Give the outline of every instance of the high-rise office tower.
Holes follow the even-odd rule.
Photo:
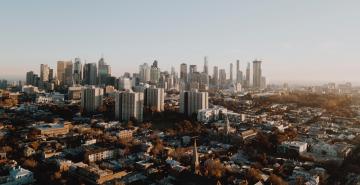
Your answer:
[[[101,85],[105,85],[106,83],[107,78],[111,76],[111,70],[110,65],[107,65],[103,57],[98,61],[98,84]]]
[[[198,85],[199,83],[198,87],[199,85],[198,89],[202,91],[205,91],[209,89],[209,75],[203,72],[198,74],[201,76],[199,76],[199,80]]]
[[[188,76],[187,69],[187,64],[183,63],[180,65],[180,80],[184,81],[182,82],[187,82],[188,78],[186,77]]]
[[[196,90],[192,90],[194,91],[184,91],[180,93],[180,113],[182,113],[188,116],[190,116],[193,114],[198,112],[198,110],[205,109],[209,108],[208,107],[208,92],[199,92]]]
[[[197,72],[197,66],[195,65],[190,65],[189,68],[189,73],[191,74]]]
[[[64,85],[71,86],[73,85],[73,63],[70,61],[66,63],[66,66],[64,76]]]
[[[41,64],[40,67],[40,81],[43,82],[47,82],[49,81],[49,77],[50,69],[48,65],[46,64]]]
[[[60,84],[65,85],[72,85],[72,61],[58,61],[57,64],[57,79],[59,80]]]
[[[240,70],[240,62],[238,59],[236,62],[236,82],[238,83],[242,83],[242,72]]]
[[[157,83],[159,81],[160,75],[160,68],[158,66],[158,62],[155,60],[153,63],[152,67],[151,65],[150,76],[150,82],[155,83]]]
[[[48,76],[49,80],[49,81],[53,81],[54,79],[54,69],[49,68],[49,78]]]
[[[81,98],[81,106],[82,112],[90,113],[94,113],[95,112],[102,106],[103,102],[103,96],[104,92],[102,88],[98,88],[94,86],[87,86],[82,89]]]
[[[263,75],[261,78],[261,82],[260,87],[261,89],[265,89],[266,87],[266,79]]]
[[[203,72],[206,74],[209,74],[208,67],[208,61],[206,55],[204,58],[204,68]]]
[[[262,74],[261,65],[262,61],[256,60],[254,61],[253,62],[253,88],[258,89],[262,88],[261,87],[261,80]]]
[[[219,72],[219,81],[220,85],[224,86],[227,82],[226,77],[226,73],[225,69],[220,69]]]
[[[116,92],[115,95],[115,118],[121,121],[128,121],[132,119],[134,119],[140,122],[142,122],[143,118],[144,95],[144,93],[140,92],[131,92],[127,91],[125,92]]]
[[[96,63],[86,63],[84,66],[83,78],[84,84],[89,85],[97,85],[97,67]]]
[[[195,65],[190,65],[189,68],[189,72],[188,79],[189,77],[188,81],[193,82],[197,80],[195,79],[197,75],[198,74],[194,74],[197,73],[197,66]]]
[[[230,63],[230,82],[233,82],[233,63]]]
[[[80,58],[75,58],[73,69],[73,76],[74,84],[81,84],[83,75],[82,72],[82,68],[83,70],[82,64]]]
[[[250,86],[250,63],[248,63],[247,66],[246,70],[246,74],[245,79],[246,77],[246,84],[245,85],[248,89]]]
[[[217,86],[218,85],[219,77],[219,71],[217,66],[214,66],[213,71],[212,81],[213,85]]]
[[[174,66],[171,66],[171,75],[176,76],[176,71]]]
[[[164,111],[164,101],[165,95],[164,88],[157,88],[151,87],[146,89],[145,88],[144,97],[144,102],[147,108],[151,110],[151,111],[160,112]]]
[[[26,73],[26,85],[34,85],[34,72],[32,71],[30,71]]]
[[[118,90],[122,90],[120,91],[127,90],[131,90],[132,86],[132,82],[130,78],[124,77],[120,77],[119,79]]]
[[[151,69],[149,65],[147,63],[143,63],[145,64],[139,66],[139,70],[140,80],[142,82],[146,82],[150,81],[151,74],[149,73],[151,73]]]

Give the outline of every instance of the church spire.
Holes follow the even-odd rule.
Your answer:
[[[230,124],[228,117],[228,115],[226,114],[224,114],[224,124],[225,124],[224,128],[224,132],[226,135],[230,134],[231,127]]]
[[[198,154],[197,149],[196,138],[194,141],[193,156],[193,166],[194,174],[199,175],[200,175],[199,157]]]

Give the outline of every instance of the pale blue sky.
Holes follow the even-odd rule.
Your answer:
[[[157,59],[161,68],[168,69],[173,65],[179,70],[179,63],[197,64],[199,69],[202,69],[203,57],[208,56],[210,67],[217,65],[228,70],[229,63],[239,59],[244,70],[246,63],[256,58],[263,60],[263,72],[270,82],[291,81],[360,81],[360,1],[305,0],[301,1],[282,0],[256,1],[185,0],[177,1],[162,0],[142,1],[133,0],[125,1],[63,0],[59,1],[39,0],[24,1],[16,0],[0,1],[0,78],[9,77],[24,77],[26,72],[30,70],[39,71],[39,64],[45,63],[55,67],[57,60],[64,60],[79,57],[95,63],[103,53],[106,60],[112,67],[113,73],[118,76],[125,71],[136,72],[139,64]]]

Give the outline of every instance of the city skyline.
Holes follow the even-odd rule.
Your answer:
[[[160,69],[170,71],[171,65],[179,72],[180,63],[195,64],[202,70],[204,56],[208,57],[209,70],[214,66],[228,70],[231,62],[236,67],[236,60],[240,59],[240,68],[244,72],[248,62],[258,59],[263,61],[263,73],[270,83],[296,83],[351,82],[359,85],[358,71],[360,67],[357,42],[360,38],[356,36],[360,28],[357,19],[360,15],[356,8],[359,3],[355,1],[346,4],[333,1],[303,2],[291,3],[287,1],[259,3],[231,1],[225,4],[212,1],[186,2],[173,4],[161,0],[149,3],[120,2],[110,1],[106,3],[90,1],[83,2],[51,3],[42,0],[34,2],[4,2],[0,8],[0,20],[3,24],[0,36],[2,42],[0,60],[2,67],[0,71],[0,78],[25,80],[25,72],[32,70],[38,74],[40,64],[46,64],[55,69],[57,60],[73,60],[76,56],[90,63],[97,62],[103,53],[106,62],[112,67],[112,74],[117,77],[128,71],[137,73],[139,65],[145,62],[151,64],[153,60],[158,60]]]

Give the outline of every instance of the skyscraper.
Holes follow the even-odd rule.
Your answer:
[[[145,88],[144,101],[144,102],[147,108],[151,110],[151,111],[160,112],[164,111],[164,101],[165,95],[164,88],[157,88],[151,87],[146,89]]]
[[[204,58],[204,68],[203,72],[206,74],[209,74],[208,67],[208,61],[206,55]]]
[[[213,84],[214,86],[218,86],[219,76],[219,71],[217,66],[214,66],[213,73],[213,78],[212,76]]]
[[[265,89],[266,87],[266,77],[262,76],[261,79],[260,87],[261,89]]]
[[[111,76],[111,69],[109,64],[108,66],[105,62],[104,58],[102,56],[98,62],[98,84],[101,85],[105,85],[106,83],[107,78]]]
[[[73,85],[73,64],[70,60],[67,64],[66,62],[66,66],[64,76],[64,85],[71,86]]]
[[[60,84],[65,85],[71,85],[72,83],[72,61],[58,61],[57,64],[57,79],[59,80]]]
[[[81,95],[81,106],[82,112],[91,113],[95,112],[96,111],[102,106],[103,102],[103,95],[104,93],[102,88],[98,88],[94,86],[88,86],[84,88],[83,89]]]
[[[75,58],[73,69],[73,76],[74,84],[81,84],[83,75],[82,72],[82,64],[80,58]]]
[[[34,72],[32,71],[30,71],[26,73],[26,85],[34,85]]]
[[[97,67],[96,63],[86,63],[84,66],[84,71],[83,76],[84,84],[89,85],[97,85]]]
[[[195,65],[190,65],[189,70],[190,75],[191,74],[197,72],[197,66]]]
[[[180,78],[183,82],[187,82],[188,78],[186,77],[188,76],[187,69],[187,64],[183,63],[180,65]]]
[[[190,65],[189,68],[189,74],[188,78],[189,77],[188,81],[192,82],[196,81],[196,79],[198,75],[194,73],[197,73],[197,66],[195,65]]]
[[[226,79],[226,73],[225,69],[220,69],[219,72],[219,82],[223,87],[225,85],[227,80]]]
[[[198,110],[205,109],[209,108],[208,107],[208,92],[198,92],[197,90],[194,90],[190,91],[184,91],[180,93],[180,113],[182,113],[188,116],[190,116],[193,114],[198,112]]]
[[[139,70],[140,80],[142,82],[146,82],[150,81],[151,73],[150,75],[151,71],[150,67],[147,63],[143,63],[145,64],[139,66]]]
[[[48,76],[49,80],[49,81],[53,81],[54,79],[54,69],[49,68],[49,78]]]
[[[240,62],[238,59],[236,62],[236,82],[238,83],[242,83],[242,73],[240,71]]]
[[[261,87],[261,80],[262,74],[261,65],[262,61],[256,60],[254,61],[253,62],[253,88],[258,89],[262,88]]]
[[[130,78],[124,77],[120,77],[118,80],[118,89],[121,90],[131,90],[132,86],[132,82],[131,82]]]
[[[49,81],[49,77],[50,69],[48,65],[46,64],[41,64],[40,67],[40,81],[43,82],[47,82]]]
[[[140,92],[132,92],[126,91],[128,92],[116,92],[115,95],[115,118],[121,121],[129,121],[132,119],[134,119],[140,122],[142,122],[143,118],[144,95],[144,93]]]
[[[246,73],[246,83],[245,85],[248,89],[250,86],[250,63],[247,64]]]
[[[160,75],[160,68],[158,66],[158,62],[155,60],[153,63],[152,67],[151,65],[150,76],[150,81],[153,83],[157,83],[159,81]]]
[[[233,63],[230,63],[230,82],[233,82]]]

